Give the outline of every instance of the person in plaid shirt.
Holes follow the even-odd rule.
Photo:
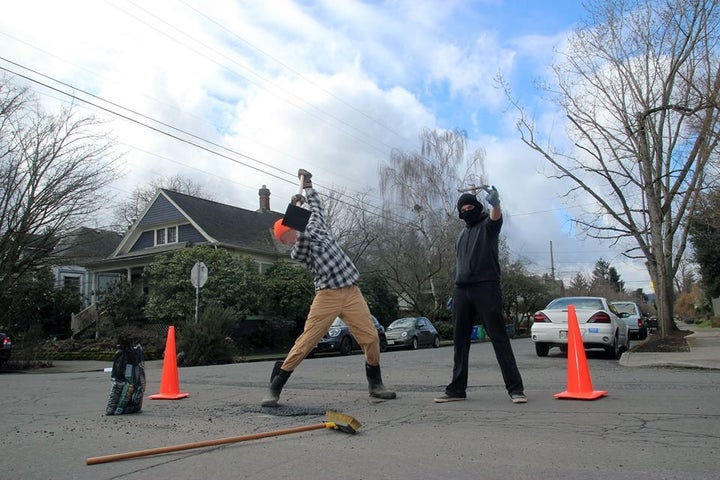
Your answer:
[[[300,168],[298,176],[304,178],[303,185],[311,213],[305,232],[300,232],[282,224],[282,219],[277,221],[274,227],[275,236],[281,243],[292,245],[291,258],[305,265],[313,274],[316,293],[306,320],[303,333],[298,337],[284,361],[277,361],[272,370],[268,392],[260,404],[265,407],[272,407],[277,405],[281,391],[294,370],[314,348],[329,329],[334,319],[340,315],[364,352],[366,374],[370,396],[382,399],[396,399],[396,392],[386,390],[381,376],[379,339],[369,308],[357,284],[360,276],[358,270],[330,233],[325,222],[324,211],[319,195],[313,188],[310,173]],[[304,203],[302,195],[296,195],[291,199],[293,204]]]

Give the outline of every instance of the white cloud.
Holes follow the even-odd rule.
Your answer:
[[[538,271],[549,271],[549,241],[553,242],[559,271],[570,273],[583,265],[589,269],[601,255],[612,263],[623,259],[606,253],[609,248],[583,243],[567,233],[568,225],[557,212],[567,207],[557,198],[563,187],[542,173],[547,167],[519,141],[512,112],[505,110],[503,94],[494,87],[494,76],[501,71],[517,85],[525,103],[539,107],[538,120],[550,124],[561,118],[525,90],[532,77],[544,71],[565,30],[548,33],[523,32],[522,37],[504,30],[505,24],[486,16],[503,8],[498,2],[447,2],[402,0],[384,3],[328,0],[314,2],[272,1],[80,1],[25,0],[4,5],[0,23],[4,57],[163,123],[124,111],[139,121],[221,154],[215,154],[144,127],[108,115],[113,132],[127,152],[125,163],[127,175],[116,183],[117,198],[157,177],[180,174],[206,185],[217,200],[246,208],[257,208],[259,186],[270,187],[272,207],[280,211],[295,191],[294,172],[301,167],[314,171],[318,185],[343,188],[350,192],[376,190],[378,166],[388,160],[391,149],[415,150],[422,128],[468,129],[472,148],[483,147],[487,152],[486,172],[501,193],[507,216],[505,231],[514,252],[529,258]],[[563,12],[548,2],[546,14],[561,19]],[[35,86],[42,99],[63,97]],[[0,66],[27,74],[22,68],[0,61]],[[562,124],[553,125],[562,137]],[[565,29],[576,19],[565,19]]]

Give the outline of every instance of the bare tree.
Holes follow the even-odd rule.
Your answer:
[[[434,310],[444,307],[444,296],[448,291],[439,292],[436,278],[440,275],[440,281],[445,284],[453,264],[454,243],[459,227],[455,206],[459,190],[470,184],[482,183],[479,172],[485,155],[479,150],[468,156],[466,150],[466,135],[461,131],[424,130],[420,136],[421,148],[419,152],[393,152],[389,165],[382,168],[380,174],[380,184],[385,203],[384,250],[382,254],[387,257],[388,268],[396,267],[389,277],[401,298],[411,302],[417,310],[421,297],[429,295]],[[397,261],[408,256],[408,267],[402,268]]]
[[[542,155],[555,171],[554,177],[571,183],[566,198],[579,195],[591,201],[594,208],[576,216],[575,221],[589,237],[608,240],[623,247],[628,258],[644,259],[655,288],[662,336],[672,328],[673,308],[673,281],[686,249],[689,222],[706,181],[706,166],[718,159],[720,68],[717,45],[720,39],[718,1],[692,0],[615,0],[590,2],[587,6],[590,17],[571,37],[561,60],[554,65],[556,85],[544,87],[568,117],[567,132],[575,148],[570,152],[554,147],[552,141],[513,100],[520,113],[518,125],[523,142]],[[585,203],[573,198],[573,205]]]
[[[12,292],[13,288],[24,275],[46,265],[53,247],[71,231],[86,221],[104,205],[100,191],[114,179],[116,171],[113,167],[112,142],[105,133],[99,131],[99,123],[91,117],[78,117],[70,107],[52,115],[44,113],[28,89],[15,86],[9,78],[1,78],[0,83],[0,309],[7,315],[2,303]]]
[[[696,265],[691,262],[688,258],[683,258],[678,268],[675,278],[675,289],[678,294],[686,293],[690,293],[696,283]]]
[[[364,272],[369,273],[373,271],[372,262],[368,257],[370,248],[378,238],[379,209],[373,206],[370,197],[370,192],[355,193],[351,196],[346,195],[343,189],[333,189],[326,194],[322,194],[327,224],[336,239],[353,261]]]
[[[113,228],[119,232],[123,232],[129,228],[139,217],[156,194],[158,189],[163,189],[170,190],[189,195],[212,200],[211,196],[205,192],[202,186],[187,178],[178,175],[174,175],[169,177],[162,177],[154,180],[145,186],[139,186],[134,189],[127,201],[121,204],[115,209],[114,216],[114,223]]]

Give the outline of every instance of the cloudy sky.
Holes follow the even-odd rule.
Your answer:
[[[513,254],[528,259],[531,271],[569,278],[579,271],[588,273],[600,257],[614,265],[629,288],[652,289],[643,265],[629,262],[610,246],[578,238],[567,220],[573,209],[560,198],[567,188],[547,177],[548,166],[520,141],[515,125],[517,118],[495,80],[499,73],[510,82],[515,97],[537,117],[562,125],[563,114],[546,110],[532,82],[547,75],[556,51],[585,13],[577,0],[403,0],[381,1],[329,0],[153,0],[28,0],[4,3],[0,21],[0,71],[30,85],[47,107],[73,101],[79,108],[105,118],[124,155],[122,177],[112,186],[114,199],[124,200],[134,188],[161,177],[183,175],[202,185],[218,201],[249,209],[258,208],[258,189],[265,184],[272,192],[271,207],[280,212],[294,192],[298,167],[312,171],[319,190],[324,187],[374,194],[378,191],[378,169],[388,161],[392,150],[416,151],[422,129],[460,129],[468,132],[469,150],[486,150],[485,173],[499,190],[506,218],[504,232]]]

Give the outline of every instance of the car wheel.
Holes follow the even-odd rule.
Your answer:
[[[380,336],[379,347],[381,352],[386,352],[388,347],[387,341],[385,337],[383,335],[381,338]]]
[[[339,351],[341,355],[347,355],[351,353],[352,349],[352,342],[350,338],[346,336],[341,340],[340,344]]]
[[[436,335],[434,338],[432,345],[433,348],[439,348],[440,346],[440,340],[439,336]]]
[[[418,346],[418,341],[417,337],[413,336],[409,345],[408,344],[408,349],[413,350],[417,350]]]
[[[627,352],[630,350],[631,342],[629,335],[628,336],[626,339],[625,345],[622,348],[620,353]]]
[[[548,356],[549,351],[550,347],[549,345],[542,343],[536,343],[535,346],[536,354],[540,357],[544,357]]]
[[[611,359],[618,359],[620,356],[620,347],[618,343],[618,337],[616,333],[612,345],[604,348],[607,354],[607,356]]]

